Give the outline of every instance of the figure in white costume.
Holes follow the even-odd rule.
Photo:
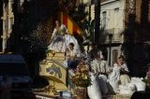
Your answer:
[[[87,87],[87,92],[90,99],[102,99],[102,95],[100,89],[98,79],[98,75],[91,72],[89,72],[89,73],[91,80],[91,85]]]
[[[64,24],[60,24],[60,23],[57,19],[55,22],[56,26],[53,31],[50,44],[48,47],[48,50],[52,50],[56,52],[65,52],[66,49],[69,43],[72,43],[70,42],[74,43],[75,47],[74,45],[75,50],[80,51],[79,45],[77,41],[74,36],[73,36],[69,34],[67,29],[65,25]]]
[[[120,67],[115,63],[113,67],[112,71],[109,75],[108,77],[108,81],[112,88],[112,89],[109,90],[113,91],[113,93],[116,92],[114,93],[119,93],[119,87],[120,73]]]
[[[107,80],[107,74],[109,71],[109,67],[107,63],[108,62],[100,58],[98,52],[93,52],[94,59],[93,60],[91,63],[91,69],[94,73],[98,75],[98,80],[100,89],[103,96],[104,96],[108,95],[108,91]]]
[[[128,74],[129,74],[129,70],[125,61],[125,60],[124,56],[120,56],[119,59],[119,61],[118,65],[120,65],[120,83],[123,85],[125,85],[130,82],[130,78]]]
[[[110,84],[113,88],[116,93],[118,93],[119,89],[119,84],[124,85],[125,85],[130,82],[130,79],[128,75],[129,71],[127,66],[125,62],[125,60],[123,56],[120,56],[117,62],[117,63],[114,64],[112,72],[109,74],[109,82]]]

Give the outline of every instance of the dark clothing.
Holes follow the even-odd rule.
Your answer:
[[[79,62],[79,60],[68,60],[68,68],[72,69],[76,69]]]

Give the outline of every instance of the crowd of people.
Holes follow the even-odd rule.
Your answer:
[[[130,78],[128,74],[129,74],[129,70],[125,61],[125,60],[124,56],[121,55],[118,59],[116,63],[112,66],[109,66],[107,61],[105,59],[101,52],[102,51],[100,51],[94,47],[89,52],[87,57],[77,57],[77,53],[74,49],[74,45],[73,43],[69,43],[69,46],[66,51],[65,54],[66,59],[65,60],[66,64],[65,65],[68,69],[75,70],[77,67],[78,63],[80,63],[80,60],[84,60],[86,64],[87,64],[90,71],[88,72],[90,72],[97,76],[98,80],[97,78],[98,83],[99,83],[97,87],[99,87],[100,91],[102,96],[106,97],[113,93],[118,93],[119,89],[119,84],[125,85],[126,84],[130,82]]]
[[[76,69],[81,60],[83,61],[84,60],[85,62],[89,67],[90,72],[97,76],[99,85],[96,87],[100,87],[99,88],[102,96],[109,96],[109,94],[114,93],[118,93],[119,91],[119,85],[125,85],[131,81],[131,79],[129,75],[129,70],[127,64],[123,55],[120,55],[117,60],[113,65],[114,66],[109,66],[107,61],[106,61],[104,56],[103,56],[101,51],[98,48],[96,44],[93,44],[91,49],[90,51],[81,53],[79,45],[76,39],[71,35],[69,33],[65,25],[59,23],[59,21],[56,21],[56,26],[53,32],[52,36],[52,40],[50,45],[48,46],[49,50],[53,50],[57,52],[64,52],[65,59],[64,60],[64,66],[69,69],[73,71]],[[149,74],[150,75],[149,70],[147,73],[147,78],[150,78]],[[80,55],[83,54],[84,54],[84,56]]]
[[[128,82],[130,78],[126,75],[129,71],[125,63],[124,57],[120,57],[117,63],[115,63],[113,68],[109,66],[108,67],[108,63],[104,58],[101,51],[98,49],[96,44],[93,44],[91,50],[82,57],[81,57],[82,55],[81,54],[79,45],[76,39],[71,35],[69,33],[65,25],[64,24],[60,24],[60,21],[56,20],[55,22],[55,26],[56,25],[52,34],[52,37],[50,45],[48,47],[49,50],[53,50],[56,52],[63,52],[65,53],[64,66],[72,71],[76,69],[79,62],[84,60],[88,64],[90,72],[91,72],[97,75],[99,79],[98,79],[100,83],[99,84],[99,85],[102,95],[106,95],[109,94],[109,89],[107,85],[107,82],[109,78],[110,82],[116,81],[120,82],[119,81],[124,84]]]

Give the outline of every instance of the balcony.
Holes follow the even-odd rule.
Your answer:
[[[123,39],[124,41],[123,36],[123,29],[117,28],[113,28],[111,29],[106,29],[104,32],[105,36],[106,34],[106,39],[105,44],[108,44],[110,40],[109,39],[109,35],[112,35],[112,41],[110,42],[115,43],[123,43]]]

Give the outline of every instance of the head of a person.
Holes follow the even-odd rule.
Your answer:
[[[56,26],[60,26],[60,21],[58,20],[55,21]]]
[[[96,50],[92,53],[93,57],[93,58],[98,59],[100,59],[100,56],[97,50]]]
[[[74,43],[69,43],[69,47],[72,51],[74,48]]]
[[[120,64],[124,64],[125,62],[125,58],[122,54],[120,57],[119,55],[118,61]]]

